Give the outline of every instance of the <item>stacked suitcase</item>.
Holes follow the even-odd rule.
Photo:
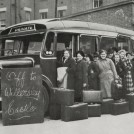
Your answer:
[[[122,114],[130,112],[128,111],[134,112],[134,94],[128,94],[127,97],[127,101],[115,101],[112,99],[111,98],[107,99],[103,99],[102,97],[102,93],[101,91],[91,90],[84,90],[83,93],[83,102],[74,102],[74,90],[67,89],[61,88],[52,88],[49,111],[50,117],[52,119],[56,119],[54,120],[60,119],[64,121],[70,121],[86,119],[89,117],[100,117],[102,113],[103,114],[108,114],[117,115]]]
[[[52,119],[62,119],[64,121],[72,121],[76,120],[87,119],[88,117],[88,107],[87,103],[74,103],[74,90],[67,89],[61,88],[52,88],[51,99],[51,104],[49,110],[51,120]]]
[[[102,96],[102,92],[100,91],[90,90],[87,90],[83,91],[83,102],[88,103],[88,117],[97,117],[101,116],[101,110]]]

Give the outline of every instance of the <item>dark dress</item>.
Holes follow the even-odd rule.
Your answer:
[[[91,62],[88,67],[88,88],[90,89],[99,90],[99,80],[97,71],[97,67],[96,62]]]
[[[119,91],[120,93],[118,96],[120,97],[117,99],[124,98],[125,98],[126,91],[126,87],[125,76],[127,72],[126,71],[125,65],[124,65],[123,61],[120,60],[118,63],[113,62],[115,63],[115,68],[116,66],[117,73],[122,80],[122,84],[123,86],[121,91]]]
[[[80,60],[82,61],[78,61],[76,65],[75,78],[75,101],[82,101],[82,95],[83,85],[84,83],[88,84],[88,75],[87,77],[88,73],[88,67],[86,62],[84,61],[86,60]]]
[[[74,89],[75,77],[74,79],[75,75],[75,69],[76,63],[74,59],[70,57],[64,62],[63,60],[62,65],[64,67],[68,67],[66,71],[67,71],[68,75],[67,80],[67,88],[70,89]]]

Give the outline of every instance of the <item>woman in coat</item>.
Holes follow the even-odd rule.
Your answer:
[[[84,60],[84,56],[85,56],[83,52],[82,51],[78,51],[76,54],[77,58],[77,61],[75,75],[75,101],[80,102],[82,101],[82,90],[87,87],[88,83],[88,78],[87,73],[88,67],[86,61]]]
[[[113,97],[111,95],[111,86],[112,82],[118,78],[118,77],[115,66],[112,60],[108,58],[106,58],[107,54],[108,53],[104,50],[100,50],[99,56],[100,54],[100,59],[98,60],[96,64],[97,64],[98,69],[98,73],[100,82],[100,89],[102,92],[103,98],[109,98]]]
[[[97,62],[99,57],[98,53],[94,53],[93,56],[93,61],[89,64],[88,69],[88,88],[90,89],[99,90],[99,81],[97,71],[96,61]]]
[[[75,75],[75,68],[76,62],[71,56],[71,52],[69,50],[65,50],[64,53],[64,55],[62,59],[62,67],[67,67],[66,71],[67,73],[67,88],[70,89],[74,89],[74,85],[75,81],[74,77]]]

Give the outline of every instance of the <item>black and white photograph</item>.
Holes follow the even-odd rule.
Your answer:
[[[134,0],[0,0],[0,134],[134,134]]]

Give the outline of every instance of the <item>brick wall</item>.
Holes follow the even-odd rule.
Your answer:
[[[73,16],[74,17],[67,18],[69,19],[78,20],[76,19],[83,20],[93,22],[99,23],[112,25],[121,27],[129,29],[133,29],[132,23],[134,19],[132,19],[132,10],[133,4],[126,4],[126,5],[114,7],[111,7],[107,9],[103,9],[98,11],[94,11],[94,10],[90,12],[86,12],[82,14],[78,14]]]

